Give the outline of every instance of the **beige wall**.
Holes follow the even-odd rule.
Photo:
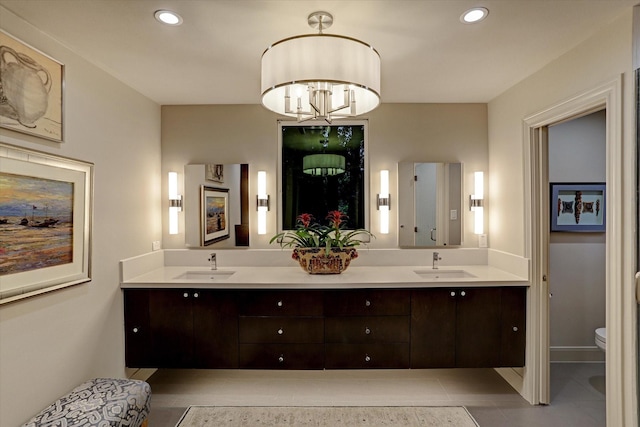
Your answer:
[[[21,424],[61,395],[88,378],[99,376],[125,377],[122,299],[119,284],[119,260],[150,251],[152,240],[161,240],[160,183],[160,107],[88,63],[4,9],[0,8],[1,22],[3,29],[61,61],[66,67],[65,106],[65,143],[59,144],[0,129],[0,141],[19,146],[95,163],[94,203],[91,282],[40,296],[0,306],[0,426],[14,426]]]
[[[516,85],[490,102],[488,107],[489,127],[489,201],[491,205],[490,224],[490,246],[495,249],[518,255],[525,256],[523,158],[523,121],[525,117],[543,110],[604,83],[617,78],[624,73],[624,130],[625,146],[632,147],[634,133],[632,115],[633,110],[631,60],[632,8],[621,17],[602,29],[594,36]]]
[[[390,235],[380,235],[377,231],[375,197],[378,187],[378,172],[382,169],[390,169],[390,189],[397,188],[397,163],[403,161],[463,162],[466,186],[462,196],[467,197],[473,185],[472,173],[476,170],[488,170],[487,131],[487,104],[383,104],[368,115],[369,126],[370,210],[372,217],[370,228],[378,237],[369,245],[374,248],[397,247],[397,207],[393,201],[398,192],[393,190],[392,198]],[[269,219],[267,236],[258,236],[255,232],[255,172],[264,169],[268,174],[268,190],[273,200],[276,193],[277,153],[278,149],[277,130],[277,116],[258,105],[209,105],[205,106],[162,106],[162,176],[171,170],[182,171],[186,163],[250,163],[250,212],[252,225],[251,246],[255,248],[269,247],[268,241],[276,231],[276,211],[272,209]],[[163,244],[165,248],[184,248],[184,224],[181,224],[181,234],[169,236],[165,212],[167,206],[163,206]],[[477,247],[477,238],[472,232],[472,218],[463,207],[465,218],[464,247]]]

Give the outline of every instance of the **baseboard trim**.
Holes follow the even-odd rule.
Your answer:
[[[158,370],[154,368],[141,368],[136,370],[127,377],[130,379],[134,379],[139,380],[146,381]]]
[[[552,346],[550,349],[550,362],[605,362],[605,353],[596,346]]]
[[[523,395],[524,389],[524,368],[494,368],[495,371],[512,387],[521,395]]]

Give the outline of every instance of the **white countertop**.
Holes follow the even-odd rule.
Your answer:
[[[223,289],[321,289],[378,288],[399,287],[410,288],[433,287],[510,286],[529,286],[527,278],[517,276],[491,266],[481,265],[443,266],[435,270],[427,266],[350,266],[343,274],[331,275],[311,275],[305,272],[299,267],[222,267],[212,271],[209,267],[165,266],[126,280],[121,283],[121,288],[200,288]],[[186,273],[197,275],[196,279],[179,278]],[[463,270],[472,277],[450,277],[459,275]],[[430,277],[422,277],[415,271],[426,271]],[[230,276],[223,274],[233,272]]]

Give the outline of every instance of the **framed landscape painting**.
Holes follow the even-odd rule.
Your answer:
[[[68,159],[11,146],[0,143],[0,271],[0,304],[85,282],[90,281],[90,257],[93,165],[89,163]]]
[[[606,228],[606,185],[602,183],[569,184],[565,183],[550,183],[551,203],[551,231],[580,232],[604,232]]]
[[[226,239],[230,238],[229,226],[228,222],[229,216],[229,198],[228,189],[214,188],[202,185],[201,188],[201,245],[205,246]]]
[[[63,142],[63,102],[64,80],[64,65],[47,55],[15,38],[4,31],[0,30],[0,104],[0,127],[36,136],[58,142]]]

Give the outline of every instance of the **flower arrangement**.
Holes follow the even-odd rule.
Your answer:
[[[273,236],[269,243],[278,242],[281,247],[308,248],[325,248],[325,252],[328,256],[331,248],[346,248],[358,246],[365,241],[361,239],[363,235],[375,238],[373,234],[366,229],[346,230],[344,228],[346,223],[347,215],[338,210],[334,210],[329,212],[326,218],[329,222],[329,225],[323,225],[313,222],[313,216],[307,213],[303,213],[297,217],[295,230],[288,230]]]
[[[339,274],[346,270],[351,260],[358,257],[355,247],[363,243],[362,236],[376,237],[366,229],[345,230],[345,221],[348,217],[337,209],[329,212],[326,218],[330,225],[323,225],[313,222],[313,215],[304,213],[298,216],[295,230],[290,230],[277,234],[271,239],[270,243],[277,242],[282,247],[293,247],[292,258],[298,261],[302,269],[311,274]]]

